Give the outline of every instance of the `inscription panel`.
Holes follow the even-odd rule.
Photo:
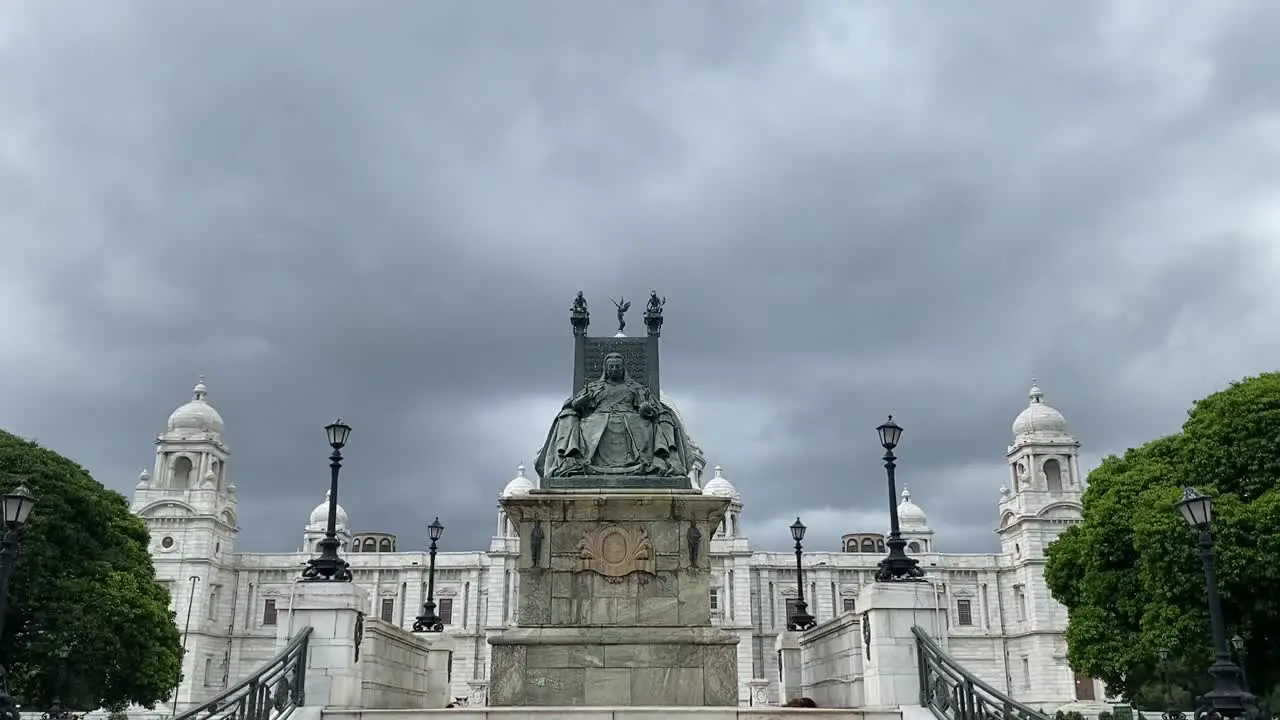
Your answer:
[[[598,379],[602,373],[604,357],[612,352],[618,352],[623,358],[628,375],[634,380],[649,387],[650,382],[647,353],[648,338],[621,338],[587,337],[584,353],[585,380],[589,381]]]

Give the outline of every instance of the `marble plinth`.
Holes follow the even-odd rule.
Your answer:
[[[728,506],[728,498],[708,497],[695,490],[631,491],[540,490],[500,501],[520,534],[518,626],[490,639],[493,659],[488,701],[494,706],[724,706],[737,704],[737,636],[711,627],[710,608],[709,540]]]

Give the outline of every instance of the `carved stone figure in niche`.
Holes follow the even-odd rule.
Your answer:
[[[540,561],[543,542],[545,538],[545,534],[542,528],[541,520],[534,522],[530,537],[531,563],[531,567],[538,567]]]
[[[678,476],[687,475],[687,443],[683,427],[672,411],[644,386],[627,375],[622,354],[611,353],[605,357],[601,375],[566,402],[554,421],[535,467],[541,477],[585,475]]]
[[[621,582],[623,578],[635,572],[645,572],[656,575],[656,566],[652,545],[646,532],[641,528],[633,527],[605,526],[585,532],[578,546],[579,557],[575,566],[575,571],[594,571],[612,582]]]
[[[625,300],[625,296],[613,301],[617,309],[618,331],[619,335],[624,332],[626,324],[624,316],[631,306],[630,302]]]
[[[702,534],[694,521],[690,521],[687,537],[690,562],[691,567],[697,567],[698,564],[699,552],[701,545]]]
[[[1018,463],[1017,467],[1016,482],[1015,490],[1019,490],[1026,489],[1028,485],[1029,477],[1027,469],[1022,463]]]

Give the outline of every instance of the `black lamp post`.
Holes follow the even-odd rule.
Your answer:
[[[15,565],[19,547],[19,534],[27,520],[35,501],[33,494],[23,484],[13,491],[0,497],[0,516],[3,520],[3,526],[0,530],[0,638],[2,638],[8,606],[8,594],[9,582]],[[0,665],[0,720],[20,720],[20,713],[17,703],[10,694],[7,679],[7,671]]]
[[[302,574],[303,579],[309,581],[322,581],[351,582],[353,577],[347,562],[339,558],[338,551],[341,544],[336,535],[336,518],[338,503],[338,481],[342,458],[341,449],[345,446],[352,429],[339,419],[325,428],[327,439],[332,449],[330,457],[331,477],[326,533],[319,543],[320,555],[309,560]]]
[[[1243,717],[1253,719],[1265,717],[1255,697],[1243,688],[1241,670],[1232,660],[1227,642],[1224,616],[1216,583],[1214,541],[1211,531],[1212,511],[1212,499],[1189,487],[1184,489],[1182,498],[1177,504],[1184,519],[1199,532],[1199,547],[1206,580],[1214,654],[1214,661],[1208,670],[1214,681],[1214,688],[1200,698],[1200,706],[1195,713],[1197,720],[1212,720]]]
[[[797,573],[797,600],[795,604],[795,611],[788,619],[787,629],[794,631],[803,631],[816,627],[816,619],[807,612],[807,604],[804,598],[804,578],[802,564],[802,542],[806,529],[797,516],[797,521],[790,526],[791,534],[795,542],[795,550]]]
[[[1172,689],[1172,685],[1169,679],[1168,662],[1168,649],[1161,648],[1158,652],[1160,660],[1160,668],[1164,689],[1166,710],[1161,714],[1162,720],[1185,720],[1185,715],[1177,707],[1174,701]]]
[[[1235,659],[1240,668],[1241,678],[1241,683],[1244,690],[1249,691],[1249,686],[1247,672],[1247,653],[1244,639],[1237,633],[1230,640],[1231,645],[1235,652]]]
[[[444,527],[437,516],[428,527],[430,543],[429,548],[429,562],[427,595],[422,610],[422,614],[416,618],[413,628],[413,632],[443,632],[444,627],[443,620],[436,614],[436,604],[434,598],[434,584],[438,543],[444,531]]]
[[[879,582],[913,580],[923,578],[924,574],[916,559],[905,554],[906,541],[901,537],[897,503],[897,496],[895,472],[896,466],[896,457],[893,452],[901,437],[903,428],[896,424],[890,415],[885,423],[877,427],[880,441],[885,451],[883,459],[886,468],[889,496],[890,523],[890,536],[887,542],[888,554],[879,564],[875,579]]]
[[[56,690],[57,694],[52,701],[49,710],[42,714],[42,720],[70,720],[74,717],[73,713],[64,706],[60,698],[61,694],[65,691],[66,663],[71,651],[71,645],[63,645],[56,653],[59,663],[57,674],[57,683]]]

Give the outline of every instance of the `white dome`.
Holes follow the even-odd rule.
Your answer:
[[[904,488],[897,510],[900,526],[904,528],[918,529],[927,528],[927,515],[919,506],[911,502],[911,496],[908,490]]]
[[[152,476],[146,468],[143,468],[139,474],[137,488],[140,489],[148,487]]]
[[[501,497],[505,498],[527,494],[536,487],[526,475],[526,467],[522,464],[518,466],[516,475],[505,487],[501,493]]]
[[[1043,402],[1043,393],[1033,379],[1033,385],[1029,393],[1030,405],[1018,415],[1013,424],[1012,431],[1016,439],[1070,437],[1065,417],[1057,410]]]
[[[703,487],[703,494],[707,495],[740,499],[739,493],[736,489],[722,474],[722,466],[716,465],[714,477]]]
[[[330,492],[326,490],[325,500],[311,512],[309,520],[309,526],[319,526],[322,530],[327,529],[328,513]],[[349,519],[347,513],[343,507],[339,504],[336,508],[336,517],[335,528],[341,529],[347,527]]]
[[[224,425],[223,420],[220,415],[207,401],[208,392],[202,376],[193,389],[193,399],[175,410],[168,419],[167,428],[168,432],[193,433],[206,433],[218,435],[223,431]]]

